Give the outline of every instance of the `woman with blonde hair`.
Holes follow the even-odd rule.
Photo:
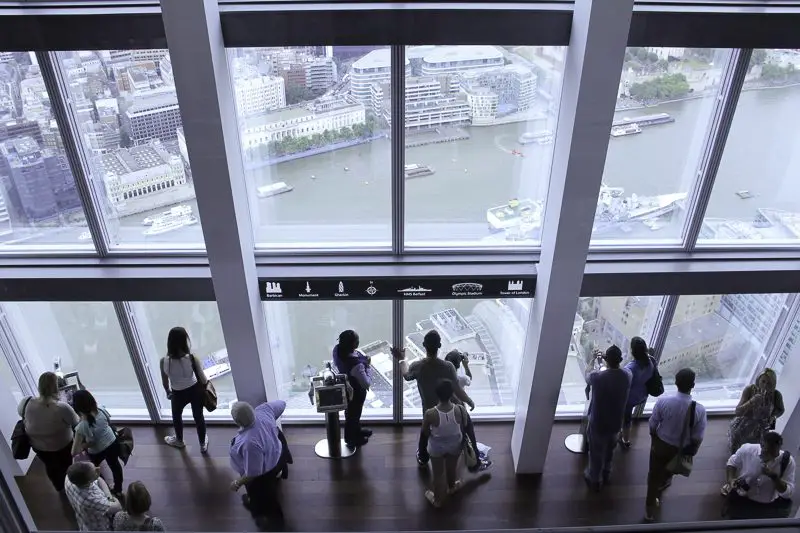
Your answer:
[[[735,417],[731,422],[728,435],[731,455],[733,454],[745,443],[760,443],[763,435],[767,431],[775,427],[775,422],[785,411],[782,395],[776,388],[777,384],[777,375],[772,369],[767,368],[756,378],[755,383],[747,386],[743,391],[738,405],[735,410]]]
[[[32,449],[43,463],[48,477],[56,490],[60,492],[64,490],[65,481],[67,470],[72,463],[72,447],[74,434],[73,429],[81,420],[70,405],[59,400],[58,376],[52,372],[45,372],[39,377],[38,384],[39,397],[25,397],[18,406],[18,413],[24,422],[25,430],[30,440]]]

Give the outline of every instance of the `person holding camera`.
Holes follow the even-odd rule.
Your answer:
[[[367,444],[372,431],[361,427],[360,421],[368,391],[371,385],[371,359],[358,350],[360,338],[354,330],[346,330],[340,333],[337,344],[333,349],[332,355],[333,361],[339,373],[344,374],[352,391],[352,396],[349,400],[345,412],[345,424],[344,437],[348,448],[354,448]]]
[[[783,438],[777,431],[769,431],[764,434],[761,444],[745,443],[728,460],[726,471],[726,482],[720,491],[728,500],[724,514],[730,518],[775,518],[786,517],[790,508],[794,489],[796,465],[795,460],[788,451],[782,451]]]
[[[734,454],[744,443],[759,444],[765,432],[775,428],[776,421],[785,411],[782,395],[776,388],[777,384],[777,378],[775,372],[771,369],[767,368],[756,378],[755,383],[744,388],[738,405],[735,410],[735,417],[731,422],[728,435],[729,441],[730,453]]]
[[[588,484],[594,491],[599,491],[602,485],[609,482],[614,450],[622,426],[631,380],[631,372],[619,366],[622,361],[622,351],[615,345],[611,345],[604,354],[595,351],[594,358],[587,368],[586,380],[591,395],[588,413],[588,424],[587,435],[588,441],[589,463],[583,474]],[[605,364],[605,369],[598,368],[598,358]]]

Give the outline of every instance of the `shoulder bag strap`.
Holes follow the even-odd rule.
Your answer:
[[[202,379],[198,370],[200,368],[198,367],[199,363],[194,355],[195,354],[189,354],[190,360],[194,375],[195,375],[196,379],[201,385],[205,386],[207,382],[207,378],[204,374]]]
[[[32,396],[29,396],[26,400],[23,406],[22,418],[22,419],[24,423],[27,408],[30,402],[33,398]]]
[[[790,454],[788,451],[784,450],[782,453],[781,457],[781,461],[780,476],[782,478],[789,463],[790,459]]]
[[[680,443],[680,451],[688,444],[691,429],[694,424],[694,418],[696,402],[692,401],[687,411],[681,436]]]

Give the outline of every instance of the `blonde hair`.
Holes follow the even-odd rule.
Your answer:
[[[38,388],[39,396],[43,399],[57,400],[59,394],[58,381],[58,377],[55,373],[47,371],[40,375],[38,382]]]

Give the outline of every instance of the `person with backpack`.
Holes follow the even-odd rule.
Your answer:
[[[123,481],[123,469],[121,459],[121,449],[115,433],[111,426],[110,417],[105,409],[99,408],[95,399],[89,391],[79,390],[73,393],[73,408],[81,419],[75,429],[75,438],[73,443],[72,452],[73,458],[86,451],[93,465],[98,466],[105,460],[112,473],[113,479],[113,485],[112,492],[116,498],[121,500]]]
[[[623,425],[619,440],[620,447],[625,451],[631,447],[630,437],[633,413],[636,408],[647,400],[648,396],[657,397],[664,393],[663,383],[652,354],[652,349],[648,349],[644,339],[638,336],[631,338],[630,349],[633,360],[624,366],[632,375],[627,404],[624,411]]]
[[[171,403],[171,410],[175,435],[167,435],[164,440],[167,445],[181,449],[186,447],[183,438],[183,409],[190,404],[194,420],[201,448],[201,453],[205,454],[208,450],[208,439],[203,411],[206,386],[208,379],[196,358],[191,352],[189,335],[183,327],[173,327],[169,332],[167,342],[167,355],[160,360],[160,365],[162,384]]]
[[[774,518],[787,517],[790,509],[794,489],[796,465],[795,460],[788,451],[782,450],[783,440],[781,434],[775,431],[768,431],[763,436],[761,444],[746,443],[740,446],[728,461],[726,469],[726,482],[720,493],[728,499],[724,514],[729,518]]]

